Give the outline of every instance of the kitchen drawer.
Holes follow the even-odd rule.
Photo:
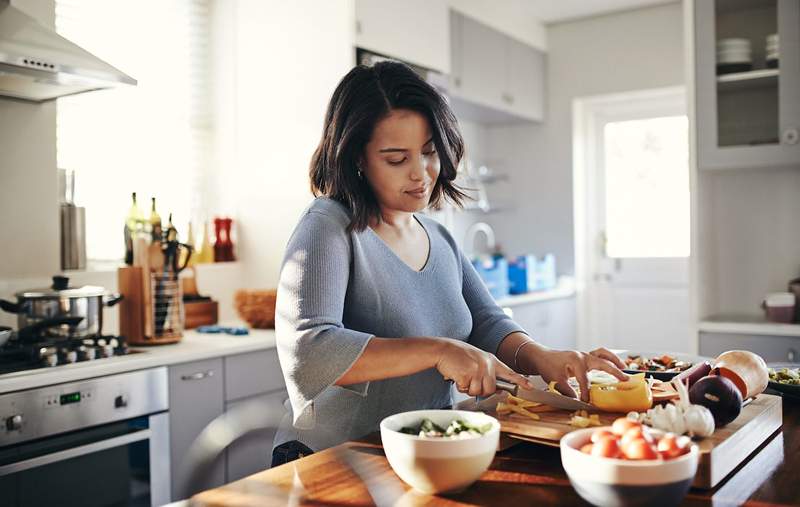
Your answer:
[[[229,401],[286,388],[275,348],[256,352],[225,357],[225,400]]]
[[[276,428],[271,427],[249,433],[229,446],[227,453],[227,482],[231,482],[266,469],[270,468],[273,442]],[[284,390],[272,393],[260,395],[245,399],[230,402],[226,404],[226,414],[248,403],[255,403],[262,404],[272,411],[277,412],[277,416],[282,417],[286,412],[284,402],[288,396]]]
[[[738,349],[751,351],[759,355],[767,362],[800,362],[800,337],[759,335],[749,335],[726,333],[716,333],[700,332],[699,353],[704,356],[715,357],[725,351]]]
[[[221,358],[174,365],[169,368],[170,450],[172,473],[172,501],[187,498],[198,491],[222,485],[225,479],[225,458],[219,458],[204,483],[190,490],[190,471],[187,467],[187,455],[194,440],[210,422],[222,414],[224,410],[223,389],[223,362]]]

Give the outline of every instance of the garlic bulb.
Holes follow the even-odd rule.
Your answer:
[[[706,437],[711,436],[715,429],[715,424],[713,415],[709,409],[701,405],[691,405],[684,411],[683,416],[686,425],[686,429],[691,436]]]
[[[700,405],[694,405],[689,402],[688,390],[682,382],[673,383],[680,396],[678,401],[664,405],[659,405],[649,410],[645,413],[629,412],[626,418],[643,423],[660,430],[681,435],[687,433],[692,436],[705,437],[712,435],[715,428],[713,415],[708,408]]]

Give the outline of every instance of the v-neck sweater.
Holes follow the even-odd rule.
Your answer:
[[[275,445],[297,439],[316,451],[376,431],[382,418],[404,411],[452,406],[451,384],[434,368],[406,376],[346,386],[334,385],[361,355],[372,337],[393,338],[432,336],[465,341],[490,353],[496,353],[500,343],[511,332],[525,332],[495,302],[477,273],[444,226],[422,214],[413,215],[427,232],[429,243],[428,259],[420,271],[412,269],[371,229],[347,231],[353,215],[344,205],[332,199],[318,196],[304,211],[288,243],[282,264],[277,297],[276,318],[277,350],[289,397],[289,416],[285,417],[275,437]]]

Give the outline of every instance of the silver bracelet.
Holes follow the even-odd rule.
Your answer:
[[[524,340],[516,349],[514,355],[514,370],[518,372],[519,372],[518,357],[519,353],[524,346],[530,344],[535,343],[531,340]]]

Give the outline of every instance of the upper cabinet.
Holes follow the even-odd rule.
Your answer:
[[[355,0],[356,20],[356,46],[447,74],[450,73],[450,55],[448,27],[448,10],[445,2],[425,0],[404,0],[400,2],[393,0]]]
[[[450,92],[456,99],[456,108],[461,112],[492,123],[519,120],[542,121],[544,117],[544,98],[545,62],[544,53],[458,12],[450,10],[451,85]]]
[[[694,0],[695,77],[698,165],[700,169],[725,169],[794,166],[800,165],[800,3],[796,0]]]

